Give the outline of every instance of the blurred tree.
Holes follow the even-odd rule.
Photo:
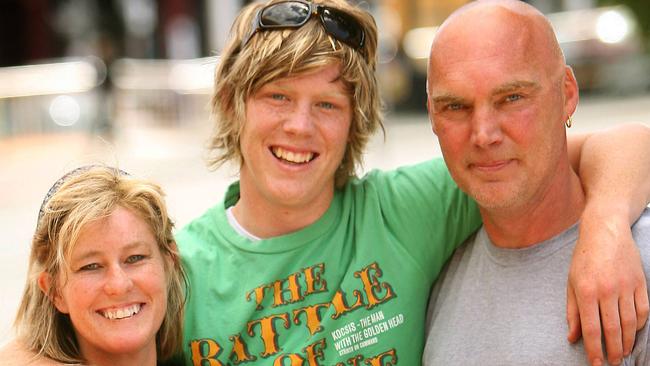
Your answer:
[[[648,0],[598,0],[598,3],[600,6],[617,5],[623,4],[628,6],[632,10],[636,16],[639,23],[641,33],[642,33],[644,40],[648,50],[650,50],[650,8]]]

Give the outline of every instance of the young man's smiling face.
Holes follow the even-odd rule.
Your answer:
[[[308,211],[322,211],[329,207],[335,187],[335,174],[342,161],[347,145],[352,116],[352,104],[350,94],[340,77],[340,68],[338,64],[331,64],[312,72],[274,81],[266,84],[246,100],[246,118],[241,137],[241,147],[243,162],[240,170],[241,194],[251,203],[268,207],[304,208]]]

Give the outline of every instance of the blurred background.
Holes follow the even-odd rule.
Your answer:
[[[0,276],[0,344],[10,338],[12,321],[25,280],[30,242],[41,200],[52,183],[65,172],[83,163],[104,162],[159,182],[167,192],[171,213],[180,227],[219,200],[230,182],[236,179],[235,170],[228,166],[209,173],[204,163],[206,141],[210,134],[209,104],[213,72],[233,19],[246,0],[1,0],[0,5]],[[650,9],[646,0],[610,1],[600,0],[531,0],[552,22],[569,63],[573,66],[583,93],[572,131],[583,132],[632,121],[650,123]],[[467,2],[460,0],[370,0],[354,2],[374,13],[380,29],[380,57],[379,78],[387,109],[385,138],[379,134],[371,142],[364,169],[385,168],[416,162],[441,154],[425,113],[425,80],[427,51],[437,27],[453,10]]]

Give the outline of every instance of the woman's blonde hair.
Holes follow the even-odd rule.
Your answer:
[[[233,25],[230,37],[220,58],[215,77],[215,90],[212,100],[213,114],[216,124],[215,131],[209,145],[212,155],[207,163],[214,169],[227,161],[236,160],[241,164],[243,160],[240,148],[240,138],[245,120],[246,100],[264,85],[277,79],[308,72],[337,62],[341,68],[341,79],[349,89],[353,112],[347,148],[335,178],[337,188],[343,186],[350,177],[355,175],[356,168],[361,165],[363,152],[370,137],[379,128],[383,129],[380,98],[375,74],[377,58],[377,29],[373,17],[367,12],[351,5],[346,0],[317,0],[312,2],[336,8],[348,14],[358,21],[365,33],[365,41],[363,47],[357,50],[335,39],[326,32],[317,17],[312,17],[306,24],[299,28],[257,32],[245,46],[241,43],[251,33],[251,26],[258,11],[266,5],[280,1],[273,0],[265,4],[258,3],[247,6],[240,12]]]
[[[172,233],[173,222],[169,219],[161,188],[150,182],[134,178],[115,168],[95,165],[79,168],[67,174],[54,185],[43,202],[32,243],[27,280],[15,322],[18,337],[30,350],[58,361],[68,363],[84,363],[69,316],[58,311],[52,300],[60,284],[58,275],[67,268],[69,258],[84,227],[89,223],[108,216],[119,206],[128,209],[146,222],[155,237],[163,259],[167,285],[167,308],[163,322],[156,335],[158,359],[165,359],[180,352],[182,344],[183,309],[185,301],[186,279]],[[44,293],[37,284],[42,273],[49,275],[50,279],[49,293]]]

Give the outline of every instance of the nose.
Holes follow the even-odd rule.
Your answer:
[[[283,125],[285,132],[294,135],[307,135],[311,133],[315,122],[315,117],[313,113],[311,104],[307,102],[302,102],[296,104],[288,114]]]
[[[122,267],[118,265],[114,265],[109,268],[106,274],[106,278],[105,282],[104,287],[105,292],[110,295],[118,295],[126,293],[132,288],[133,282],[131,278],[128,273],[124,271]]]
[[[497,114],[489,108],[476,108],[473,114],[472,121],[472,131],[471,142],[475,145],[484,148],[501,143],[503,139],[503,135],[499,119]]]

